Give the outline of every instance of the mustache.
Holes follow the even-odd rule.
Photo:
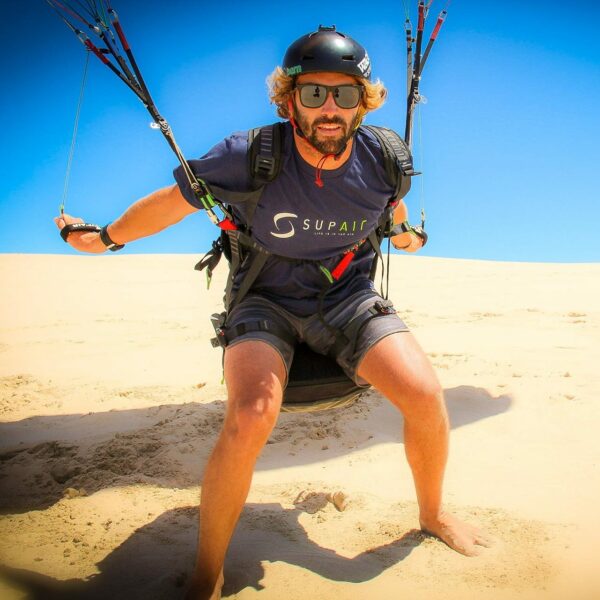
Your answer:
[[[329,118],[323,117],[319,117],[313,121],[313,127],[320,125],[330,124],[339,125],[343,127],[347,127],[345,121],[340,117],[335,117]]]

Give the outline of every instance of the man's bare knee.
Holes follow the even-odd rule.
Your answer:
[[[261,341],[251,340],[228,348],[225,357],[225,374],[228,391],[228,404],[223,432],[231,442],[244,446],[249,450],[262,448],[277,420],[281,406],[286,374],[285,366],[279,353],[271,346]]]
[[[410,397],[405,398],[401,404],[401,410],[406,421],[408,422],[428,424],[432,425],[435,423],[446,423],[448,419],[444,400],[443,391],[437,380],[425,384],[422,388],[411,390]]]
[[[279,413],[281,401],[273,398],[257,397],[258,398],[241,400],[229,398],[232,405],[228,408],[224,426],[224,433],[232,440],[244,445],[255,445],[262,446],[266,441],[276,423]]]
[[[229,395],[234,398],[247,396],[251,398],[261,394],[276,395],[282,395],[286,379],[286,367],[281,356],[270,344],[257,340],[247,340],[226,348],[224,359],[224,373]]]
[[[406,421],[423,422],[437,422],[447,419],[443,395],[443,389],[428,358],[410,333],[397,333],[381,340],[367,353],[359,369],[359,374],[381,391],[403,414]]]

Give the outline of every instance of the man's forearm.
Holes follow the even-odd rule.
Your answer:
[[[187,202],[176,184],[156,191],[132,204],[121,216],[110,224],[108,231],[111,239],[118,244],[123,244],[152,235],[178,222],[188,215],[199,210]]]
[[[395,248],[404,250],[408,252],[413,252],[419,249],[423,245],[414,236],[407,232],[392,237],[391,241]],[[403,200],[400,200],[394,211],[393,220],[394,225],[402,223],[408,220],[408,210]]]

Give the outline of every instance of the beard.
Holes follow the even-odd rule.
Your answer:
[[[306,140],[317,150],[324,155],[331,154],[337,155],[343,152],[346,147],[348,142],[353,135],[355,130],[355,118],[350,127],[340,116],[331,118],[320,117],[316,119],[310,124],[304,115],[298,113],[297,118],[298,124],[303,133]],[[318,137],[318,125],[331,124],[339,125],[341,129],[339,136],[335,137],[327,137],[324,139]]]

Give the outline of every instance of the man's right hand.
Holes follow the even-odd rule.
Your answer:
[[[67,242],[75,249],[81,252],[92,253],[101,253],[105,252],[107,248],[102,241],[98,232],[80,232],[74,231],[68,235]],[[67,225],[75,223],[84,223],[82,219],[70,216],[64,213],[61,216],[53,218],[59,230],[61,230]]]

